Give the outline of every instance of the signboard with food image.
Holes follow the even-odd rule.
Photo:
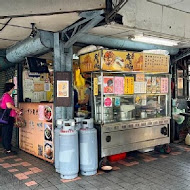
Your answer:
[[[142,53],[132,52],[122,51],[112,50],[108,50],[103,49],[89,53],[80,56],[80,68],[81,72],[89,72],[101,70],[112,71],[142,71],[143,57]]]
[[[142,70],[143,58],[142,53],[129,52],[123,51],[117,51],[107,50],[103,50],[103,55],[102,70],[119,71],[140,71]]]
[[[54,153],[53,138],[53,126],[52,122],[53,118],[53,105],[50,103],[20,103],[20,107],[23,111],[23,116],[26,121],[28,121],[25,127],[19,129],[19,145],[21,149],[40,158],[45,160],[49,162],[53,162],[54,160],[54,156],[53,158]]]
[[[122,71],[126,72],[126,71],[130,72],[135,71],[141,71],[149,73],[168,73],[169,65],[169,56],[154,54],[148,54],[140,52],[125,51],[113,50],[102,49],[89,53],[80,56],[80,66],[81,72],[89,72],[102,70],[107,71]]]
[[[101,50],[100,50],[93,52],[85,54],[86,55],[81,55],[79,59],[80,59],[80,68],[81,72],[87,72],[96,71],[100,70],[101,66]]]

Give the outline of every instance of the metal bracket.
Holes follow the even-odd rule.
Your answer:
[[[102,10],[99,11],[96,11],[82,12],[79,16],[83,17],[73,24],[65,29],[61,32],[61,39],[65,42],[64,47],[64,48],[68,48],[74,44],[78,39],[92,28],[95,26],[105,18],[102,16],[101,15],[105,12]]]
[[[118,12],[128,1],[129,0],[119,0],[119,2],[116,1],[117,6],[116,4],[115,6],[112,2],[113,9],[106,15],[105,19],[106,23],[108,23],[112,22],[114,18]]]
[[[187,50],[174,57],[172,60],[172,64],[175,63],[180,60],[188,56],[190,56],[190,48],[187,49]]]

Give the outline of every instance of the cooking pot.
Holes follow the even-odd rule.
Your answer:
[[[118,120],[122,120],[120,121],[127,120],[132,120],[133,116],[133,111],[129,111],[125,112],[119,112],[118,116]]]
[[[147,113],[144,111],[142,111],[141,114],[141,118],[147,118]]]

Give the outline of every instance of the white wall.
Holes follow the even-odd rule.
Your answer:
[[[189,25],[190,18],[190,14],[171,8],[153,3],[146,0],[129,0],[123,8],[121,9],[119,13],[123,16],[123,22],[125,26],[135,29],[141,30],[145,32],[151,32],[151,34],[154,34],[162,36],[167,36],[169,35],[171,39],[171,37],[180,39],[181,38],[190,38],[190,23]]]

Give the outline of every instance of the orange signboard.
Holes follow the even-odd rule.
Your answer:
[[[108,50],[103,50],[102,69],[102,70],[119,71],[142,71],[143,58],[142,53],[129,52],[125,51],[116,51]]]
[[[140,52],[125,51],[113,50],[102,49],[89,53],[80,56],[80,66],[81,72],[90,72],[102,70],[107,71],[113,71],[130,72],[134,72],[138,71],[148,73],[168,73],[169,69],[169,56],[165,55],[151,54],[147,54]]]
[[[53,163],[54,159],[54,153],[53,136],[53,132],[54,130],[52,121],[53,119],[53,104],[47,103],[48,104],[42,103],[20,103],[19,107],[23,110],[23,116],[26,122],[26,127],[22,128],[19,129],[19,145],[21,149],[40,158]]]
[[[81,72],[89,72],[96,71],[100,70],[101,63],[100,58],[101,60],[101,51],[99,50],[94,52],[93,52],[85,54],[86,55],[81,55],[80,58],[80,66]]]

